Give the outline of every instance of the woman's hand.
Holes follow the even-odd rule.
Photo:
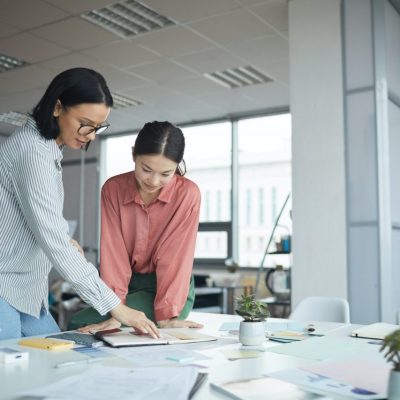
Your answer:
[[[70,242],[76,249],[77,247],[78,252],[84,257],[84,252],[82,248],[78,242],[74,239],[70,238]]]
[[[113,309],[110,312],[113,318],[118,321],[124,325],[133,327],[137,331],[141,334],[148,334],[154,338],[159,338],[160,334],[155,324],[150,320],[146,316],[143,312],[135,310],[121,303]]]
[[[158,321],[157,323],[160,328],[201,328],[204,326],[203,325],[193,321],[184,320],[180,320],[176,318],[170,318],[172,319]]]
[[[95,331],[106,330],[110,329],[119,328],[121,325],[121,323],[115,319],[111,318],[101,323],[88,325],[84,327],[78,329],[78,331],[86,333],[88,332]]]

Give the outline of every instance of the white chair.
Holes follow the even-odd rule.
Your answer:
[[[300,302],[289,316],[289,319],[301,322],[314,321],[324,321],[344,323],[350,323],[350,316],[349,303],[344,298],[330,297],[307,297]]]

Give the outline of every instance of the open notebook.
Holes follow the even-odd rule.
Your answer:
[[[213,341],[218,339],[215,337],[203,334],[194,329],[186,328],[169,328],[159,329],[162,336],[161,338],[155,339],[147,335],[141,335],[136,333],[130,328],[122,328],[120,329],[114,329],[110,330],[93,332],[94,336],[99,339],[114,347],[140,346],[149,345],[183,344],[188,343]]]

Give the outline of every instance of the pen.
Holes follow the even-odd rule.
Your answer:
[[[91,358],[79,360],[69,361],[59,363],[55,365],[55,368],[62,368],[71,366],[88,364],[98,362],[104,360],[104,358],[99,358]]]

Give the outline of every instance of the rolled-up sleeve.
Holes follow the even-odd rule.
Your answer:
[[[157,292],[154,304],[155,319],[159,321],[177,317],[183,309],[187,299],[192,271],[195,247],[199,220],[200,204],[200,193],[197,187],[193,185],[191,191],[188,195],[191,204],[190,208],[183,206],[179,208],[165,231],[154,256],[155,260],[157,281]]]
[[[73,287],[83,300],[96,309],[100,314],[104,315],[119,304],[120,300],[106,284],[100,279],[97,269],[85,259],[71,243],[62,211],[63,205],[59,193],[59,186],[61,170],[57,168],[57,163],[45,154],[34,147],[30,153],[25,153],[16,160],[16,169],[20,172],[12,177],[17,200],[29,227],[37,242],[48,258],[64,279],[71,283]]]

